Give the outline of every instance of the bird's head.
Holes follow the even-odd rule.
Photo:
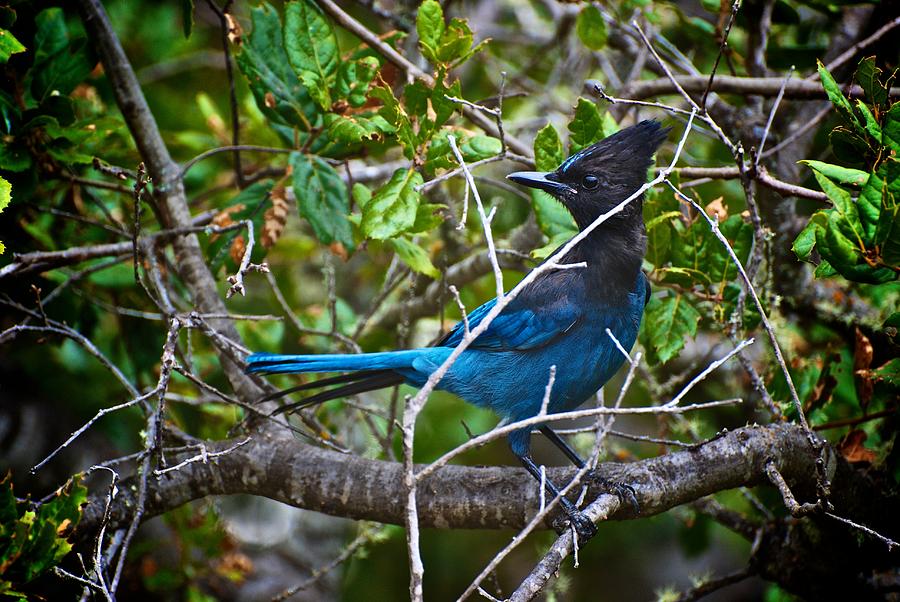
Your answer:
[[[560,201],[572,214],[578,225],[582,229],[631,195],[646,182],[647,172],[652,163],[652,157],[666,137],[669,128],[663,129],[657,121],[647,120],[622,130],[582,150],[568,158],[554,172],[515,172],[506,177],[512,181],[548,192]],[[628,205],[621,215],[626,218],[640,214],[640,202],[633,202]]]

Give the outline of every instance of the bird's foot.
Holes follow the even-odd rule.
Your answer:
[[[588,479],[597,487],[603,491],[617,496],[622,504],[628,503],[637,515],[640,511],[640,505],[637,499],[635,489],[628,484],[606,478],[598,475],[595,470],[588,474]]]
[[[565,516],[560,515],[558,518],[552,521],[552,525],[557,534],[561,535],[571,528],[575,530],[579,543],[583,544],[593,537],[598,531],[596,525],[582,512],[574,509],[570,512],[566,512]]]

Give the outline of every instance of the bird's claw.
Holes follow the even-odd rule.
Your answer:
[[[640,511],[640,505],[637,499],[635,488],[627,484],[602,477],[596,474],[596,472],[592,472],[589,476],[590,480],[599,488],[604,491],[617,496],[621,504],[628,503],[637,515]]]
[[[584,543],[593,537],[598,531],[597,527],[584,513],[577,511],[568,516],[570,525],[575,531],[578,537],[579,543]]]

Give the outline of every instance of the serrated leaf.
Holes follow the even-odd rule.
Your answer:
[[[370,56],[365,56],[356,61],[349,60],[341,62],[338,69],[334,91],[338,97],[345,98],[352,107],[358,108],[364,106],[368,99],[368,90],[381,65],[377,58]]]
[[[806,227],[801,231],[792,244],[792,249],[799,259],[807,262],[816,242],[817,230],[824,229],[827,223],[827,213],[824,211],[818,211],[811,216],[810,220]]]
[[[440,210],[445,209],[447,205],[439,204],[435,204],[423,203],[418,206],[414,223],[408,231],[413,234],[425,233],[436,228],[444,221],[442,216]]]
[[[460,146],[460,151],[463,157],[466,162],[472,162],[477,161],[498,155],[502,150],[502,145],[499,139],[483,135],[475,135],[465,140]]]
[[[882,143],[900,156],[900,102],[895,102],[885,114],[882,130]]]
[[[660,299],[653,297],[647,305],[645,311],[643,330],[657,357],[663,363],[674,357],[683,349],[686,337],[692,337],[696,335],[698,325],[701,315],[682,294],[676,294]]]
[[[240,52],[236,56],[236,63],[246,78],[259,110],[274,124],[283,125],[307,132],[318,119],[318,109],[290,65],[285,49],[281,22],[277,12],[269,5],[265,3],[251,9],[252,32],[244,37]],[[287,135],[292,138],[291,131]]]
[[[805,164],[815,171],[831,179],[843,184],[848,184],[856,186],[862,186],[868,178],[868,173],[864,171],[840,166],[813,160],[803,160],[798,162]]]
[[[371,96],[381,101],[383,105],[379,113],[386,121],[396,129],[396,135],[406,157],[412,159],[415,154],[418,143],[417,137],[413,130],[411,122],[405,110],[391,90],[385,86],[375,86],[371,92]]]
[[[349,209],[349,198],[346,184],[332,166],[320,157],[296,152],[291,154],[289,159],[293,172],[293,188],[300,214],[309,221],[317,238],[324,244],[340,243],[350,251],[354,247],[350,223],[348,219]]]
[[[857,201],[857,206],[865,241],[872,241],[875,236],[876,229],[882,206],[883,183],[876,173],[871,173],[861,191]]]
[[[9,204],[11,200],[11,184],[4,178],[0,175],[0,212],[2,212]]]
[[[414,189],[424,181],[420,174],[412,168],[396,170],[389,181],[378,190],[363,209],[361,228],[364,235],[369,238],[384,240],[406,231],[414,225],[420,198],[419,193]]]
[[[830,73],[824,66],[821,61],[817,60],[817,69],[821,79],[822,84],[827,96],[837,110],[848,124],[852,126],[854,130],[860,133],[864,133],[864,130],[854,113],[852,106],[849,101],[844,95],[839,86]]]
[[[284,42],[288,59],[295,72],[307,88],[310,94],[324,110],[332,105],[329,90],[331,77],[336,73],[341,59],[337,38],[329,20],[313,0],[296,0],[286,4],[285,9]]]
[[[843,275],[850,274],[852,269],[862,257],[859,249],[841,230],[841,217],[835,212],[830,212],[828,222],[824,229],[816,231],[816,244],[821,256],[830,263],[833,268]]]
[[[865,158],[872,150],[867,141],[866,137],[858,135],[843,127],[837,127],[829,135],[829,141],[835,155],[840,161],[849,165],[865,166],[866,163]]]
[[[398,237],[390,240],[390,243],[402,261],[415,271],[426,275],[436,280],[440,278],[440,271],[434,266],[429,257],[427,252],[415,243],[403,237]]]
[[[880,246],[882,259],[890,265],[896,266],[900,265],[900,161],[889,159],[882,163],[877,174],[883,182],[881,208],[875,234],[875,243]]]
[[[25,46],[20,43],[8,30],[0,28],[0,65],[5,64],[11,55],[22,52],[26,50]]]
[[[572,120],[568,125],[569,135],[569,156],[605,137],[603,118],[596,104],[584,98],[579,97]]]
[[[861,247],[864,245],[862,237],[862,226],[856,206],[853,202],[850,194],[820,172],[814,171],[814,175],[823,191],[833,203],[836,214],[829,216],[829,223],[834,222],[835,227],[846,226],[852,233],[855,238],[853,242]],[[833,218],[839,216],[843,224]]]
[[[436,0],[426,0],[420,5],[416,19],[416,26],[420,46],[423,56],[430,61],[437,62],[437,51],[441,43],[441,39],[445,30],[444,18],[441,6]]]
[[[546,192],[535,190],[531,190],[532,203],[537,223],[542,233],[552,239],[563,239],[567,240],[575,235],[578,231],[577,224],[569,211],[557,200]]]
[[[888,97],[888,92],[880,80],[882,70],[876,66],[876,58],[873,56],[862,59],[858,65],[855,77],[857,81],[873,104],[880,106],[886,104]]]
[[[444,63],[449,63],[466,58],[474,52],[472,46],[474,39],[473,34],[466,21],[458,18],[453,18],[446,26],[441,38],[440,44],[437,49],[436,56],[437,60]]]
[[[882,142],[882,130],[877,120],[868,107],[861,99],[857,99],[856,104],[858,111],[864,116],[864,127],[867,133],[879,144]]]
[[[373,140],[394,132],[394,128],[379,115],[369,118],[351,114],[344,116],[332,114],[328,114],[324,117],[328,135],[333,140],[349,144],[357,143],[363,140]]]
[[[561,141],[557,132],[553,125],[549,123],[536,133],[534,144],[535,165],[538,170],[545,171],[553,171],[560,165],[565,158]]]
[[[96,63],[90,46],[83,37],[70,40],[63,12],[60,8],[52,8],[41,11],[35,18],[36,30],[35,37],[35,58],[26,78],[31,78],[30,92],[34,99],[39,103],[51,95],[67,96],[76,86],[88,76]]]
[[[607,31],[605,22],[601,13],[598,8],[589,4],[582,9],[576,19],[576,32],[579,38],[585,46],[592,50],[601,50],[605,47],[607,38]]]

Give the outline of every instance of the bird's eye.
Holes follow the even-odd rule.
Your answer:
[[[582,182],[582,186],[587,190],[592,190],[596,189],[599,185],[599,180],[596,176],[588,175],[583,178]]]

